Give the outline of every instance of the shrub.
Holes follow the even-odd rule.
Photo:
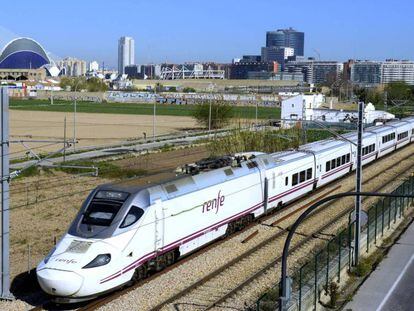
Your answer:
[[[201,125],[207,128],[209,127],[210,111],[210,104],[211,106],[211,129],[217,129],[222,128],[227,125],[228,125],[234,114],[234,110],[232,106],[226,103],[222,102],[203,102],[197,105],[193,111],[193,116],[197,121]]]

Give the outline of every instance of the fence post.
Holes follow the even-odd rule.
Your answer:
[[[397,202],[399,201],[395,200],[394,201],[394,225],[396,222],[398,210],[398,204]]]
[[[329,256],[330,258],[329,254],[330,246],[332,240],[330,240],[327,245],[327,253],[326,270],[326,289],[328,288],[329,276]]]
[[[367,228],[366,233],[367,235],[366,242],[367,240],[366,245],[366,251],[368,254],[369,250],[369,231],[371,218],[370,215],[371,208],[370,208],[367,213],[368,220],[367,221]]]
[[[318,278],[317,260],[319,253],[317,253],[314,257],[314,308],[316,311],[317,305],[317,296],[318,288],[317,284]]]
[[[303,266],[302,265],[299,271],[299,311],[301,311],[302,301],[302,270]]]
[[[381,237],[383,237],[384,231],[384,215],[385,217],[384,212],[384,199],[382,199],[381,202],[381,208],[382,220],[381,233]]]
[[[352,263],[352,248],[351,244],[352,238],[352,230],[353,222],[351,222],[349,223],[348,232],[348,266],[348,270],[351,271]]]
[[[377,212],[378,207],[378,203],[376,203],[375,206],[375,230],[374,228],[375,232],[374,240],[375,246],[377,242],[377,230],[378,214],[378,210]]]
[[[387,200],[387,198],[386,198],[388,205],[387,203],[388,209],[388,230],[390,229],[391,215],[391,200]]]
[[[341,264],[341,251],[342,239],[342,235],[344,231],[341,231],[339,235],[338,242],[338,283],[340,283]]]

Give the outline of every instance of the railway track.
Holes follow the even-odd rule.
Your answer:
[[[269,262],[263,263],[261,268],[251,273],[233,286],[224,289],[220,280],[220,276],[231,271],[237,275],[238,271],[256,256],[256,261],[260,261],[260,256],[256,253],[262,253],[267,249],[272,249],[274,254],[274,247],[272,244],[286,236],[287,228],[278,228],[279,231],[239,256],[238,256],[224,265],[210,273],[196,282],[191,284],[152,308],[151,310],[159,310],[168,305],[174,303],[175,308],[178,309],[189,302],[176,302],[179,300],[193,294],[197,291],[205,294],[200,296],[199,302],[191,302],[192,307],[205,310],[209,310],[222,303],[241,291],[246,286],[263,275],[277,264],[280,259],[279,257],[273,259]],[[95,310],[147,283],[164,274],[200,254],[200,251],[178,262],[169,268],[131,287],[117,291],[107,296],[98,299],[86,305],[79,308],[78,310]],[[317,233],[328,229],[347,215],[352,208],[346,208],[333,217],[329,216],[330,221],[320,226],[312,232],[305,234],[301,241],[294,245],[290,252],[295,252],[307,243],[312,240]],[[265,225],[277,228],[277,225],[290,218],[299,211],[309,206],[312,202],[321,199],[318,197],[311,202],[297,209],[274,222]],[[340,186],[330,185],[315,192],[318,194],[332,187],[322,197],[338,190]],[[320,218],[323,213],[328,207],[324,206],[313,213],[311,219],[315,219]],[[384,172],[380,171],[363,182],[366,184],[378,178]],[[221,240],[211,245],[201,251],[205,252],[209,249],[218,246],[226,240]],[[262,224],[268,220],[277,217],[278,214],[273,214],[260,219]],[[410,159],[411,153],[401,159],[394,162],[402,163]],[[205,288],[218,288],[222,290],[218,293],[211,293]],[[392,168],[396,163],[393,162],[383,169],[386,170]],[[342,179],[334,183],[334,185],[341,184]],[[36,308],[32,310],[43,310],[40,308]],[[217,282],[218,286],[214,286],[214,282]],[[392,153],[389,157],[396,156]],[[259,223],[254,226],[260,226]],[[207,295],[209,299],[204,298]],[[414,168],[413,164],[410,168]],[[245,231],[237,233],[240,234]]]
[[[218,306],[223,307],[221,304],[257,280],[272,269],[281,261],[281,255],[271,260],[266,260],[266,254],[275,254],[277,247],[275,243],[284,241],[289,228],[281,228],[276,226],[284,220],[280,220],[272,224],[280,230],[248,251],[205,277],[197,282],[192,284],[169,299],[159,304],[151,309],[152,311],[159,310],[168,305],[173,304],[175,310],[186,310],[186,306],[192,309],[210,310]],[[296,240],[300,238],[302,240],[296,242],[289,252],[290,255],[302,248],[312,240],[316,238],[318,234],[327,230],[335,225],[340,226],[339,222],[349,215],[354,207],[346,207],[337,212],[335,216],[327,216],[331,209],[332,205],[342,200],[338,199],[332,201],[328,204],[324,205],[314,212],[304,223],[301,227],[311,227],[309,224],[313,221],[321,222],[321,219],[329,219],[329,221],[324,223],[315,230],[308,232],[305,231],[296,236]],[[241,272],[246,270],[246,266],[255,266],[253,264],[259,263],[260,268],[254,271],[248,271],[248,277],[242,277]],[[378,173],[365,181],[365,185],[379,177],[383,173]],[[383,184],[372,191],[377,192],[383,189]],[[411,172],[414,168],[414,164],[409,167]],[[280,249],[284,246],[282,242]],[[409,159],[407,157],[401,161]]]

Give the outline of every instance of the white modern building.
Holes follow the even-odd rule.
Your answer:
[[[281,108],[281,118],[284,127],[289,127],[300,121],[316,121],[323,122],[348,123],[355,122],[358,117],[358,112],[354,110],[345,110],[329,109],[321,107],[325,100],[324,96],[320,94],[314,95],[305,95],[301,94],[282,101]],[[386,120],[395,119],[394,115],[387,112],[376,110],[372,103],[368,103],[365,108],[364,115],[364,123],[370,124],[375,122],[378,120]]]
[[[88,70],[90,72],[95,72],[99,71],[99,63],[97,61],[93,61],[89,63]]]
[[[76,76],[74,77],[80,76],[84,76],[86,73],[86,61],[77,59],[72,57],[66,57],[57,63],[57,64],[61,71],[63,75],[70,76]]]
[[[391,82],[395,82],[402,81],[406,82],[407,84],[414,85],[414,62],[405,60],[401,61],[392,60],[388,60],[382,63],[381,74],[382,72],[381,79],[382,84],[386,84]]]
[[[135,46],[134,39],[131,37],[121,37],[118,42],[118,74],[121,75],[125,73],[125,67],[131,65],[135,64]]]

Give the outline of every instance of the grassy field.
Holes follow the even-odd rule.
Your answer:
[[[125,114],[148,115],[153,115],[153,104],[110,103],[79,102],[77,102],[77,112],[90,113]],[[73,106],[73,102],[65,101],[54,101],[54,105],[50,105],[50,102],[46,100],[28,100],[10,99],[10,109],[36,111],[72,112],[74,108]],[[183,105],[161,104],[157,104],[157,115],[174,116],[191,116],[194,109],[194,105]],[[280,118],[280,108],[258,107],[258,119]],[[255,118],[255,107],[235,107],[234,112],[235,118],[247,119],[251,119]]]

